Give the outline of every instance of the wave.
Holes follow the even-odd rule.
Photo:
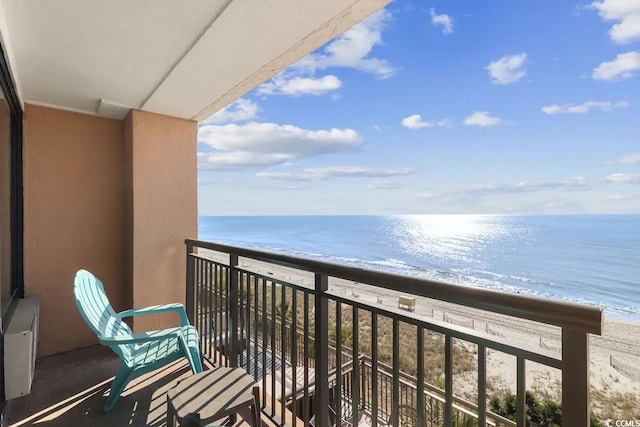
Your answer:
[[[562,301],[599,306],[605,310],[606,315],[618,318],[633,320],[640,320],[640,312],[637,306],[632,306],[628,302],[635,302],[634,298],[621,298],[614,293],[617,288],[609,284],[606,289],[587,282],[582,286],[572,278],[573,271],[566,266],[561,270],[551,272],[555,280],[546,280],[542,277],[526,276],[527,273],[519,274],[491,271],[475,258],[473,263],[463,260],[468,264],[457,264],[464,267],[457,267],[455,262],[450,262],[452,268],[438,268],[432,265],[426,265],[429,258],[414,256],[419,254],[406,253],[408,260],[391,257],[363,258],[326,253],[321,250],[308,250],[290,247],[280,244],[269,243],[261,244],[234,239],[234,244],[293,256],[370,269],[386,271],[410,276],[487,289],[514,294],[528,295]]]

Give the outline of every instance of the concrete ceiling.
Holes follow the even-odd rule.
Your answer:
[[[22,101],[122,119],[130,107],[188,119],[202,120],[384,6],[391,0],[109,0],[96,1],[75,0],[1,0],[0,9],[4,22],[0,22],[0,37],[6,48]]]

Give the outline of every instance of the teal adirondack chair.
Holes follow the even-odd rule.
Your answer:
[[[182,357],[187,359],[193,373],[202,372],[202,367],[198,333],[194,327],[189,324],[183,304],[169,304],[129,310],[117,314],[112,308],[107,298],[101,281],[88,271],[80,270],[76,274],[74,284],[75,301],[82,316],[91,329],[98,337],[100,343],[111,348],[121,358],[121,363],[111,387],[104,412],[111,410],[129,382],[137,377],[166,365]],[[128,317],[174,311],[180,315],[181,326],[167,329],[134,334],[130,328],[122,319]]]

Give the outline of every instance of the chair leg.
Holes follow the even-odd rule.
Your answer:
[[[192,373],[196,374],[202,372],[203,372],[203,368],[201,358],[201,352],[194,349],[190,348],[188,350],[190,357],[188,358],[191,366]]]
[[[104,408],[104,412],[108,412],[112,409],[127,385],[131,378],[131,375],[133,371],[132,369],[123,364],[119,368],[110,389],[108,397],[107,402]]]

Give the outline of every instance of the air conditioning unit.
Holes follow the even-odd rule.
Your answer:
[[[19,299],[4,336],[4,365],[5,387],[5,399],[8,400],[26,395],[30,393],[34,374],[36,354],[38,339],[39,307],[39,300],[35,298]]]

